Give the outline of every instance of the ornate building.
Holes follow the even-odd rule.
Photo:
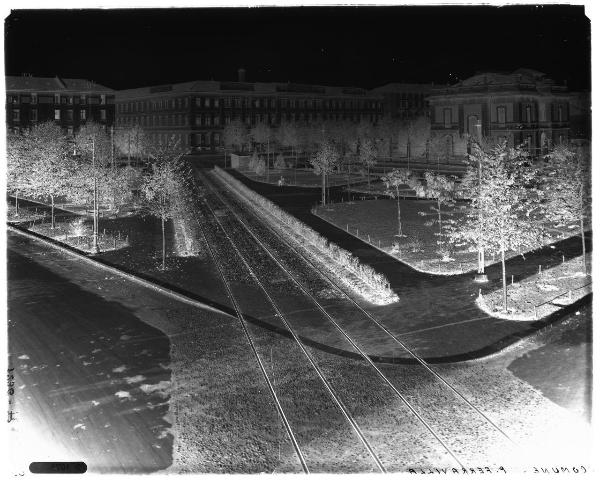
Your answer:
[[[276,125],[284,121],[303,122],[312,122],[320,120],[340,120],[377,122],[383,115],[382,99],[363,89],[287,83],[244,82],[242,70],[237,81],[196,81],[116,91],[116,128],[138,125],[148,132],[152,141],[160,143],[165,142],[174,135],[184,150],[189,152],[214,151],[223,146],[222,133],[224,126],[235,120],[243,121],[249,128],[259,122]]]
[[[47,121],[54,121],[61,125],[67,134],[72,134],[89,119],[110,127],[114,120],[114,90],[84,79],[72,79],[55,77],[51,78],[24,76],[6,76],[6,118],[7,126],[10,131],[19,131],[27,128],[36,123]]]
[[[543,154],[551,143],[565,142],[569,140],[570,126],[570,106],[573,96],[564,85],[558,85],[543,73],[528,69],[519,69],[509,74],[491,73],[481,73],[448,87],[435,89],[429,97],[432,136],[445,141],[446,149],[451,153],[456,154],[455,147],[459,143],[464,145],[464,139],[469,136],[476,138],[486,137],[496,141],[506,138],[511,146],[524,144],[534,155]]]

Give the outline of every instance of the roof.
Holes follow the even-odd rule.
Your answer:
[[[348,97],[359,96],[363,97],[374,96],[370,92],[362,88],[330,86],[276,82],[256,82],[218,81],[199,81],[194,81],[122,90],[117,91],[116,94],[119,100],[135,99],[163,93],[167,94],[176,93],[213,93],[246,94],[250,93],[267,94],[276,93],[282,95],[303,95],[350,96]]]
[[[83,79],[77,79],[54,77],[13,76],[5,76],[6,91],[56,92],[101,92],[112,93],[114,90],[89,80]]]
[[[493,91],[497,93],[502,92],[524,91],[544,93],[562,93],[567,90],[566,86],[562,86],[558,85],[544,73],[531,69],[525,68],[521,68],[509,73],[495,72],[482,72],[468,78],[453,85],[445,87],[433,89],[432,94],[433,96],[437,95],[479,92]]]
[[[390,83],[374,88],[369,92],[378,93],[382,93],[411,92],[409,91],[426,93],[431,91],[432,89],[442,87],[441,85],[436,85],[432,83],[428,84],[402,83],[395,82],[394,83]]]

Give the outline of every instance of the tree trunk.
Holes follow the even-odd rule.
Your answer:
[[[326,175],[324,169],[322,172],[322,205],[325,206],[325,202],[326,184]]]
[[[55,229],[55,207],[54,196],[51,196],[51,229]]]
[[[503,309],[506,314],[507,311],[507,285],[506,276],[505,257],[505,253],[504,249],[501,249],[501,253],[502,273],[503,297]]]
[[[162,270],[165,270],[166,260],[166,250],[165,229],[165,221],[164,217],[161,218],[162,236]]]
[[[16,192],[14,196],[15,198],[15,216],[18,217],[19,215],[19,199],[18,192]]]
[[[439,234],[440,240],[441,242],[442,232],[442,227],[441,208],[441,204],[439,200],[439,198],[437,202],[438,208],[438,216]]]
[[[397,203],[397,209],[398,229],[398,233],[399,237],[403,237],[401,236],[403,235],[402,230],[401,211],[399,193],[399,189],[396,185],[397,197],[396,195]]]
[[[368,186],[368,190],[371,191],[370,176],[370,166],[371,165],[367,164],[367,174]]]
[[[580,230],[582,245],[582,252],[583,272],[587,275],[586,255],[585,237],[584,226],[584,220],[582,215],[580,218]]]

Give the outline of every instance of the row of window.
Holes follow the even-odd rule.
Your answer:
[[[88,96],[84,94],[77,96],[67,96],[59,94],[54,94],[54,104],[61,105],[73,105],[76,98],[81,106],[89,102],[94,103],[99,101],[100,105],[106,105],[106,95],[102,94],[98,96]],[[16,104],[23,103],[38,104],[39,96],[38,98],[38,93],[32,93],[30,94],[21,94],[23,95],[11,94],[7,95],[7,104]]]
[[[499,127],[504,127],[507,122],[507,110],[505,106],[498,106],[496,109],[496,122]],[[534,107],[528,104],[523,106],[522,121],[527,124],[534,122]],[[451,128],[453,123],[452,109],[448,108],[443,108],[443,122],[445,128]],[[557,105],[556,108],[554,121],[561,122],[565,121],[564,111],[562,105]],[[471,133],[471,126],[479,122],[479,118],[474,115],[470,115],[467,120],[468,127],[467,129],[468,133]]]
[[[281,98],[278,105],[282,108],[319,109],[324,108],[329,110],[354,109],[381,109],[381,103],[375,101],[351,99],[311,99]],[[241,97],[195,97],[195,107],[204,108],[217,108],[222,105],[226,108],[268,108],[275,109],[277,105],[277,99],[273,98]],[[117,108],[119,113],[131,113],[183,109],[188,108],[188,97],[179,98],[125,102],[119,103]]]
[[[184,127],[189,125],[189,119],[188,115],[182,114],[173,114],[169,115],[148,115],[121,117],[117,117],[116,122],[117,127],[139,125],[142,127]],[[241,115],[221,115],[202,114],[194,117],[194,125],[198,127],[218,127],[222,125],[227,125],[234,121],[241,121],[248,125],[253,125],[260,123],[274,124],[278,121],[275,115],[265,114]],[[306,122],[322,120],[347,120],[358,122],[361,120],[367,120],[372,123],[377,122],[382,115],[374,114],[340,113],[321,114],[302,112],[280,114],[281,121],[293,122]]]
[[[61,109],[54,109],[54,120],[59,120],[74,121],[74,110],[70,109],[65,110],[61,112]],[[21,113],[19,109],[12,109],[12,122],[21,122]],[[29,109],[29,121],[34,122],[38,122],[38,113],[37,109]],[[87,120],[87,111],[84,109],[79,109],[79,115],[78,120],[83,121]],[[99,112],[100,116],[100,120],[104,121],[107,119],[106,110],[101,108]]]

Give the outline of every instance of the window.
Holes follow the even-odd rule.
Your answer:
[[[224,105],[226,108],[230,108],[231,106],[231,97],[227,97],[225,98],[224,99]]]
[[[69,121],[73,121],[73,111],[72,109],[68,109],[66,112],[66,120]]]
[[[231,117],[230,115],[226,115],[225,118],[225,124],[228,125],[231,123]]]
[[[215,98],[214,101],[214,107],[219,107],[220,100],[219,98]]]
[[[85,121],[86,119],[86,115],[87,113],[85,109],[81,109],[80,112],[80,120]]]
[[[563,122],[563,109],[562,105],[559,105],[557,111],[558,122]]]
[[[506,122],[506,108],[503,106],[499,106],[501,107],[497,107],[497,122],[499,125],[504,126]]]
[[[67,127],[67,134],[69,135],[73,135],[73,127]]]
[[[67,102],[69,105],[73,105],[73,98],[74,97],[70,96],[68,97],[67,98]]]
[[[80,95],[80,104],[85,105],[86,103],[86,95]]]
[[[526,123],[531,123],[532,121],[532,110],[530,105],[527,105],[525,109],[525,119]]]
[[[218,116],[215,116],[213,120],[213,124],[216,126],[220,125],[220,116],[216,115]]]
[[[38,102],[38,98],[37,93],[32,93],[31,96],[31,104],[37,104]]]
[[[15,122],[19,122],[20,120],[20,111],[17,109],[16,109],[12,111],[12,120]]]
[[[54,103],[56,104],[60,104],[60,94],[55,94],[54,97]]]
[[[443,117],[444,127],[449,129],[452,125],[452,110],[448,108],[443,109]]]
[[[106,103],[106,96],[105,94],[101,94],[100,97],[100,103],[101,105],[105,105]]]
[[[100,119],[102,120],[106,120],[106,111],[105,109],[101,109],[100,112]]]
[[[206,107],[210,107],[211,105],[211,99],[207,97],[207,98],[204,99],[204,106]]]
[[[55,109],[54,112],[54,119],[56,120],[60,120],[61,116],[60,115],[60,109]]]
[[[38,113],[37,109],[34,109],[30,110],[30,121],[32,122],[36,122],[38,119]]]

